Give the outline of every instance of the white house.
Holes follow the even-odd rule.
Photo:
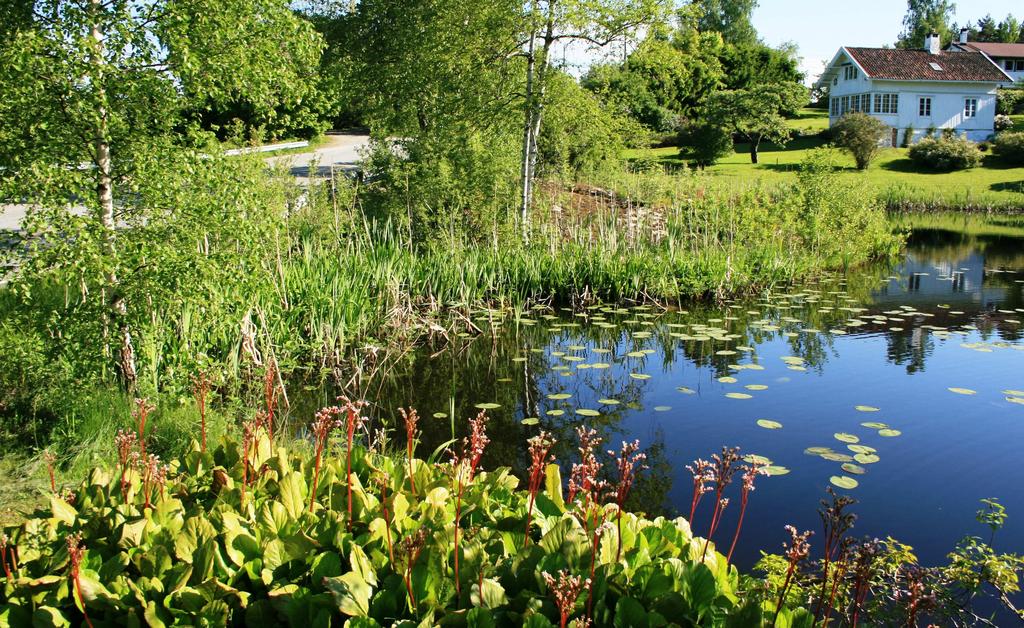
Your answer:
[[[903,142],[908,130],[912,130],[911,142],[919,139],[931,131],[951,129],[973,141],[983,141],[993,134],[997,87],[1013,79],[983,53],[972,51],[941,51],[938,34],[928,35],[923,49],[841,47],[817,82],[818,87],[828,87],[830,99],[830,126],[847,112],[863,112],[878,118],[891,128],[890,145],[897,146]]]
[[[1004,87],[1011,86],[1015,82],[1024,87],[1024,43],[968,42],[968,29],[961,29],[959,41],[955,41],[950,45],[949,50],[955,52],[980,52],[987,56],[1007,74],[1011,77],[1012,81],[1005,83]]]

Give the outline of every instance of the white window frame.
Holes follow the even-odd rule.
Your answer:
[[[918,117],[925,118],[932,118],[932,113],[933,97],[929,96],[918,96]]]
[[[978,104],[978,98],[965,98],[964,107],[964,118],[974,118],[977,116]]]

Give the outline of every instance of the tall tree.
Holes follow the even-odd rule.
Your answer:
[[[109,351],[125,384],[132,387],[136,378],[135,350],[126,312],[131,305],[121,290],[117,224],[148,210],[139,204],[138,189],[152,182],[141,178],[159,176],[147,156],[155,149],[168,150],[182,138],[192,138],[181,112],[196,102],[227,103],[243,99],[262,107],[280,101],[285,94],[303,94],[307,69],[316,66],[322,42],[310,25],[293,13],[285,0],[38,0],[29,4],[30,16],[8,37],[0,50],[0,143],[0,196],[27,199],[38,217],[66,215],[69,204],[77,203],[85,207],[88,219],[76,239],[97,242],[97,265],[102,275],[101,287],[107,303],[106,327],[110,329]]]
[[[704,107],[704,120],[714,126],[728,130],[748,143],[752,163],[758,163],[758,153],[761,142],[765,140],[783,145],[789,137],[785,116],[807,103],[807,89],[798,83],[760,84],[750,89],[720,91],[711,95]]]
[[[524,26],[525,38],[522,55],[525,61],[525,98],[520,181],[522,186],[520,205],[520,218],[525,235],[528,228],[528,215],[532,200],[538,150],[538,141],[543,121],[548,75],[554,64],[552,53],[555,45],[581,41],[599,48],[635,34],[643,25],[658,22],[668,8],[666,0],[530,0],[526,5]]]
[[[907,0],[907,11],[903,19],[903,29],[898,38],[896,48],[913,49],[921,48],[928,34],[934,32],[939,34],[943,46],[948,45],[953,39],[953,28],[952,23],[956,4],[947,0]]]
[[[758,0],[693,0],[693,4],[698,10],[698,28],[702,31],[712,31],[720,33],[724,41],[728,44],[746,46],[751,45],[757,42],[757,34],[751,20],[753,12],[758,6]]]

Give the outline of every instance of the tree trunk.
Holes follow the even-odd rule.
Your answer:
[[[532,177],[530,156],[533,149],[533,126],[532,122],[533,114],[533,98],[535,66],[535,32],[531,29],[527,53],[526,90],[524,108],[524,119],[523,142],[521,161],[521,191],[520,220],[524,243],[528,238],[529,231],[528,224],[528,215],[532,197]]]
[[[104,63],[103,56],[104,36],[101,24],[101,0],[90,0],[90,9],[93,15],[90,35],[95,41],[90,60],[92,71],[91,79],[96,90],[96,124],[94,142],[94,165],[96,169],[96,194],[98,218],[103,230],[103,248],[110,264],[105,280],[109,301],[109,312],[110,322],[117,331],[119,346],[116,350],[118,354],[117,369],[125,387],[130,390],[134,389],[137,375],[135,355],[131,334],[126,321],[127,306],[120,292],[114,261],[116,257],[112,167],[111,163],[109,129],[109,115],[103,77]]]
[[[758,152],[760,137],[755,139],[751,139],[750,144],[750,155],[752,164],[758,164]]]

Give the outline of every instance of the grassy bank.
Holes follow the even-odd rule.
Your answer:
[[[970,170],[942,173],[921,170],[908,157],[906,148],[886,148],[865,172],[857,171],[852,157],[844,154],[837,159],[836,164],[852,184],[861,185],[882,197],[888,208],[896,210],[927,209],[931,210],[1024,211],[1024,166],[1010,166],[991,154],[985,156],[982,166]],[[809,152],[828,143],[816,134],[828,128],[827,111],[805,110],[789,124],[799,134],[784,146],[764,144],[759,151],[759,164],[751,164],[747,144],[737,144],[734,152],[706,170],[713,176],[733,185],[744,186],[756,181],[769,185],[790,182]],[[626,159],[655,162],[670,167],[682,167],[686,162],[676,146],[652,149],[633,149],[626,152]],[[1024,125],[1024,116],[1018,116],[1020,125]]]

